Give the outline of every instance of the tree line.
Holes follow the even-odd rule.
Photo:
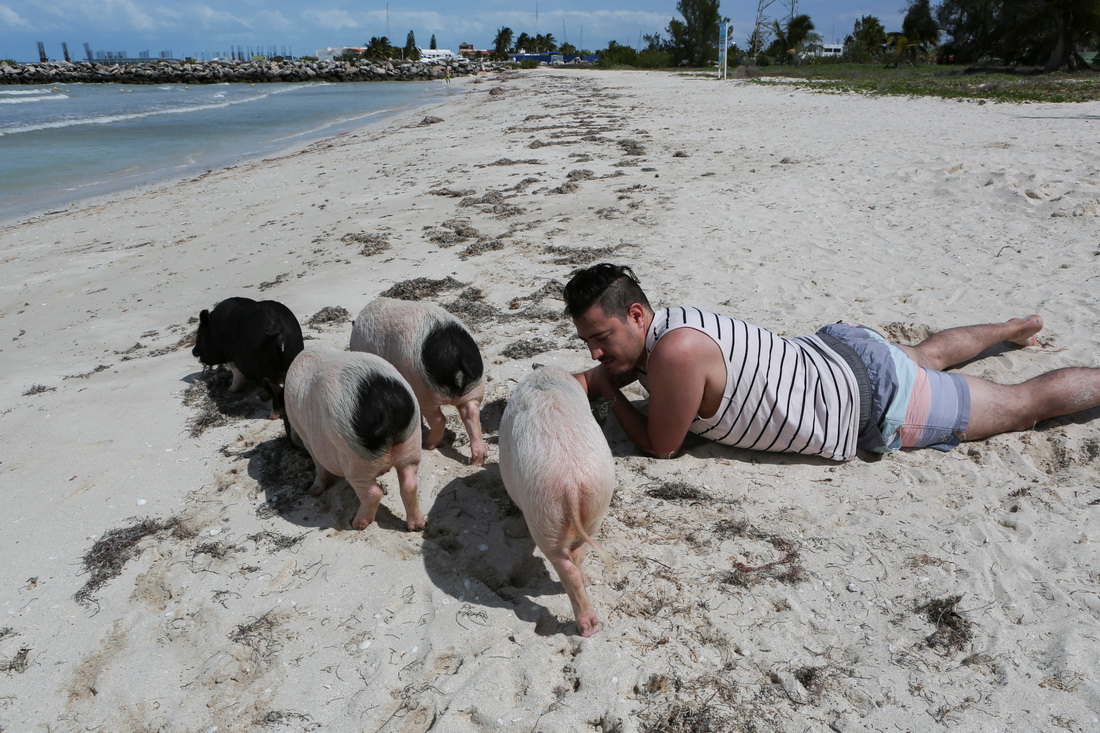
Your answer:
[[[876,62],[891,66],[935,60],[966,64],[993,61],[1013,66],[1041,67],[1046,72],[1061,70],[1100,69],[1085,59],[1085,49],[1100,47],[1100,0],[944,0],[934,8],[929,0],[910,0],[900,30],[888,32],[876,16],[865,16],[857,20],[844,42],[844,59],[857,62]],[[681,17],[670,20],[664,34],[644,35],[645,46],[637,50],[612,43],[607,51],[624,64],[646,66],[646,62],[630,64],[629,59],[667,60],[666,66],[707,66],[717,62],[719,25],[722,21],[719,0],[678,0],[677,11]],[[823,45],[810,16],[802,14],[755,29],[749,38],[749,48],[743,50],[732,44],[727,50],[730,58],[756,62],[797,63]]]
[[[992,60],[1005,64],[1040,67],[1047,72],[1059,70],[1100,69],[1086,60],[1083,50],[1100,45],[1100,0],[944,0],[934,8],[929,0],[910,0],[900,30],[888,32],[876,16],[861,16],[844,42],[844,60],[896,66],[933,60],[969,64]],[[721,21],[720,0],[679,0],[676,7],[680,17],[671,19],[663,33],[643,35],[640,49],[610,41],[607,47],[595,52],[603,66],[617,65],[653,68],[710,66],[718,60],[718,34]],[[727,50],[729,58],[757,63],[799,63],[823,44],[809,15],[802,14],[755,29],[748,39],[749,48],[743,50],[732,44]],[[559,44],[552,34],[518,34],[504,26],[495,33],[491,58],[504,61],[511,53],[534,53],[591,54],[568,43]],[[413,60],[421,57],[411,30],[403,48],[395,48],[386,37],[372,37],[361,55],[371,59],[403,58]],[[437,48],[433,34],[430,48]]]

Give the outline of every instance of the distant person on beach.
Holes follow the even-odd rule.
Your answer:
[[[576,272],[564,289],[565,307],[598,366],[574,375],[592,399],[612,399],[611,411],[632,441],[652,456],[670,459],[679,453],[688,432],[738,448],[816,455],[839,461],[852,459],[858,449],[883,452],[924,446],[946,451],[962,442],[1033,427],[1039,421],[1100,406],[1100,368],[1063,368],[1013,386],[943,370],[973,358],[1000,342],[1032,347],[1044,323],[1038,314],[999,323],[952,328],[932,335],[916,346],[893,345],[868,327],[842,322],[823,327],[814,336],[783,338],[746,322],[691,307],[652,309],[631,268],[603,263]],[[619,390],[637,380],[649,391],[648,412],[638,411]]]

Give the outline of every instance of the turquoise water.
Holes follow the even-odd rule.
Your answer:
[[[90,197],[120,192],[135,187],[179,179],[273,153],[291,146],[360,127],[390,114],[458,92],[441,82],[319,83],[298,84],[140,85],[0,86],[0,223],[61,208]]]

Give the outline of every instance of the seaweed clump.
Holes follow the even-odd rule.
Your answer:
[[[432,298],[445,291],[455,290],[464,286],[465,284],[449,276],[441,279],[434,279],[423,277],[406,280],[395,284],[382,293],[381,296],[398,299],[416,301]]]
[[[89,605],[95,601],[95,593],[108,581],[118,576],[128,561],[140,555],[139,543],[147,537],[164,533],[180,539],[186,538],[187,534],[178,518],[173,518],[166,520],[144,519],[130,526],[107,531],[83,557],[82,564],[84,571],[90,574],[90,578],[74,596],[75,601],[83,605]]]
[[[940,648],[950,651],[961,651],[973,637],[972,624],[958,612],[957,606],[963,596],[958,595],[940,599],[934,599],[918,607],[916,612],[924,615],[925,619],[937,628],[925,639],[930,648]]]

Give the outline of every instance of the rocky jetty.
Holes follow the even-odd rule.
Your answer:
[[[26,84],[104,83],[147,84],[204,84],[234,82],[259,83],[315,81],[343,82],[396,80],[401,81],[443,79],[447,66],[437,62],[403,61],[364,61],[304,61],[270,60],[197,62],[160,60],[134,63],[58,62],[23,64],[0,63],[0,85]],[[494,64],[457,58],[450,63],[452,76],[463,76],[504,68]]]

